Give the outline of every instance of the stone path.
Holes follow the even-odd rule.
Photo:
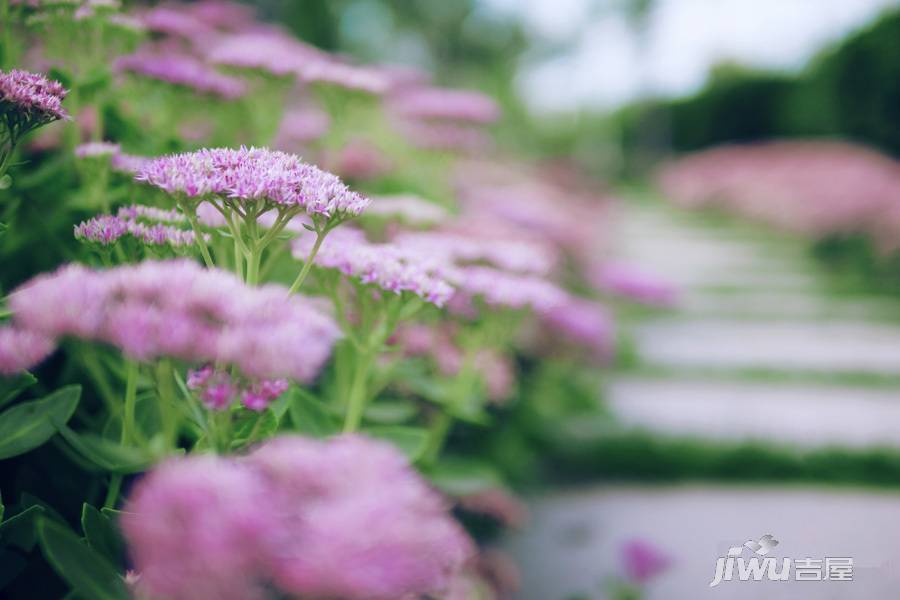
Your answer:
[[[856,448],[882,445],[900,447],[900,303],[886,299],[836,297],[829,293],[825,273],[808,256],[801,241],[762,234],[752,228],[711,225],[661,207],[640,205],[626,208],[617,246],[625,259],[660,274],[682,287],[682,301],[676,310],[630,324],[637,367],[615,375],[606,389],[606,400],[622,426],[706,439],[751,439],[804,447],[829,445]],[[532,525],[502,543],[522,567],[522,600],[604,599],[602,581],[617,569],[621,543],[639,537],[660,546],[676,563],[647,590],[649,599],[875,599],[900,597],[900,495],[824,488],[695,486],[600,487],[553,493],[531,499]],[[716,560],[732,546],[770,533],[782,542],[773,555],[794,558],[854,557],[855,581],[726,582],[711,589]]]
[[[671,567],[648,586],[647,600],[699,599],[756,600],[878,600],[898,597],[900,582],[900,495],[862,493],[851,491],[815,491],[782,488],[762,489],[703,487],[591,488],[532,499],[532,525],[510,539],[506,546],[520,566],[523,580],[519,600],[568,600],[576,598],[603,599],[603,580],[619,571],[621,544],[635,538],[650,541],[673,559]],[[853,557],[854,581],[795,581],[793,573],[790,581],[725,581],[711,589],[717,560],[730,547],[769,533],[781,542],[771,554],[780,558]]]
[[[618,243],[622,258],[671,279],[682,291],[681,303],[674,311],[630,325],[638,361],[644,370],[666,373],[669,377],[642,380],[633,373],[613,378],[606,398],[625,424],[673,433],[719,438],[751,437],[805,445],[824,443],[857,446],[887,443],[900,447],[900,320],[900,304],[889,299],[836,297],[827,293],[827,280],[821,266],[810,259],[803,243],[732,226],[713,226],[661,207],[632,206],[624,215]],[[827,387],[823,381],[842,378],[894,380],[896,384],[876,391],[858,386]],[[748,381],[747,372],[791,375],[801,373],[812,382],[808,385]]]

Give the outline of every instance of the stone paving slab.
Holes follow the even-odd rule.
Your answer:
[[[788,321],[758,322],[713,318],[694,318],[675,316],[649,320],[634,326],[633,333],[639,357],[646,363],[670,368],[687,367],[754,369],[869,372],[879,374],[900,372],[900,326],[860,321]]]
[[[869,389],[839,386],[691,380],[651,380],[618,376],[607,387],[605,400],[623,425],[674,435],[694,436],[725,441],[760,440],[805,447],[832,445],[849,447],[900,446],[900,394],[894,389]]]
[[[900,495],[821,489],[773,488],[689,487],[610,488],[600,487],[551,494],[531,500],[532,526],[508,536],[503,545],[521,567],[523,584],[517,600],[568,600],[573,597],[600,599],[603,579],[618,570],[620,545],[635,537],[654,543],[674,560],[672,567],[649,586],[647,600],[761,600],[885,600],[900,597]],[[792,572],[790,581],[726,581],[711,589],[717,558],[725,554],[728,548],[770,533],[780,541],[771,556],[797,558],[853,557],[853,581],[796,581]]]

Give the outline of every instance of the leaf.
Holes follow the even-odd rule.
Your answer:
[[[62,388],[41,399],[18,404],[0,414],[0,459],[10,458],[27,452],[43,444],[57,432],[54,422],[61,423],[67,422],[74,412],[80,399],[81,387],[77,385]]]
[[[78,596],[95,600],[126,600],[130,597],[126,586],[119,574],[109,562],[86,545],[76,534],[61,524],[42,518],[37,524],[38,536],[44,555],[53,568],[71,587]]]
[[[412,403],[407,401],[399,400],[391,402],[379,400],[365,409],[365,420],[371,422],[382,424],[397,424],[409,421],[417,412],[416,406]]]
[[[0,378],[0,407],[4,406],[19,395],[24,390],[38,381],[31,373],[26,371],[7,378]]]
[[[142,449],[129,446],[124,446],[105,438],[92,434],[79,434],[63,424],[58,424],[59,433],[76,452],[95,465],[106,471],[122,474],[129,474],[144,471],[156,461],[153,454]]]
[[[248,445],[258,440],[265,439],[273,436],[276,432],[278,428],[278,422],[274,412],[270,408],[262,412],[256,412],[248,410],[237,419],[231,443],[231,449],[237,449]]]
[[[297,432],[314,437],[326,437],[339,431],[338,422],[323,402],[314,397],[311,393],[294,385],[288,393],[290,398],[289,405],[289,410],[294,428]]]
[[[0,548],[0,591],[10,582],[22,572],[29,563],[20,553],[4,548]]]
[[[108,560],[122,573],[125,569],[124,559],[125,547],[124,542],[114,523],[105,515],[89,504],[85,503],[83,507],[81,519],[82,528],[86,539],[90,547]]]
[[[32,505],[21,511],[0,524],[0,537],[4,542],[4,544],[20,548],[26,552],[30,552],[35,543],[34,526],[34,519],[45,511],[42,506]]]
[[[393,444],[399,449],[412,461],[414,461],[421,457],[426,450],[429,434],[427,430],[419,427],[397,426],[373,426],[365,429],[365,433],[375,438],[384,440]]]
[[[444,459],[431,468],[427,474],[431,482],[439,489],[453,496],[462,496],[472,494],[486,489],[495,488],[503,484],[501,476],[490,464],[474,460],[462,459]]]

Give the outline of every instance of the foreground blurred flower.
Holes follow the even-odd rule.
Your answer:
[[[442,498],[428,487],[398,451],[388,444],[357,436],[344,436],[323,441],[288,436],[271,440],[244,459],[234,460],[200,457],[172,461],[159,467],[138,484],[121,522],[137,568],[141,573],[140,585],[147,595],[175,600],[222,600],[272,597],[275,592],[293,597],[371,600],[413,598],[444,591],[472,553],[472,542],[448,513]]]
[[[288,297],[281,286],[248,287],[230,273],[204,269],[192,261],[147,261],[133,266],[122,266],[104,271],[94,271],[78,265],[69,265],[52,274],[39,276],[12,292],[9,301],[15,327],[53,339],[69,337],[106,342],[119,348],[130,358],[141,361],[167,356],[191,362],[212,362],[224,365],[235,365],[246,377],[263,379],[287,377],[306,382],[315,376],[328,357],[339,332],[335,323],[310,301],[301,297]]]
[[[265,598],[261,574],[265,559],[258,554],[260,536],[270,525],[271,514],[267,509],[268,495],[257,474],[230,461],[210,456],[195,456],[188,459],[170,461],[159,466],[137,484],[121,523],[139,577],[137,588],[148,596],[170,600],[252,600]]]
[[[9,326],[0,326],[0,375],[9,375],[29,368],[45,359],[55,348],[53,340],[41,334]]]

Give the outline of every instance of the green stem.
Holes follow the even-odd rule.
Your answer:
[[[116,414],[121,410],[117,398],[102,366],[100,363],[94,350],[84,347],[79,354],[83,364],[94,383],[101,398],[103,400],[111,414]]]
[[[174,384],[174,371],[171,361],[167,359],[163,359],[158,362],[156,370],[156,380],[159,399],[159,408],[162,427],[166,442],[171,446],[175,445],[178,431],[177,418],[175,403],[176,399]]]
[[[121,435],[121,443],[124,445],[129,443],[134,439],[136,398],[138,371],[138,366],[137,362],[129,360],[127,363],[127,371],[126,392],[124,404],[124,410]]]
[[[326,229],[322,229],[317,232],[316,240],[310,252],[305,261],[302,269],[293,283],[290,288],[288,294],[291,295],[297,292],[300,288],[311,269],[315,257],[318,252],[327,232]]]
[[[119,474],[111,474],[106,497],[104,503],[104,508],[114,508],[119,494],[123,477]]]
[[[453,418],[448,411],[442,410],[435,417],[431,424],[429,432],[426,448],[422,456],[423,463],[427,465],[433,465],[437,460],[442,450],[451,426],[453,422]]]
[[[244,279],[243,259],[243,255],[238,242],[235,238],[234,245],[234,250],[235,272],[240,279]]]
[[[214,268],[214,264],[207,245],[197,219],[195,210],[182,206],[183,211],[186,215],[194,233],[196,243],[199,249],[207,268]]]
[[[259,248],[255,248],[247,258],[246,282],[248,285],[255,286],[258,284],[259,276],[259,269],[262,252]]]
[[[361,422],[367,398],[367,385],[370,367],[372,360],[372,353],[368,352],[361,352],[357,357],[351,387],[349,393],[347,411],[343,428],[344,433],[356,432]]]

